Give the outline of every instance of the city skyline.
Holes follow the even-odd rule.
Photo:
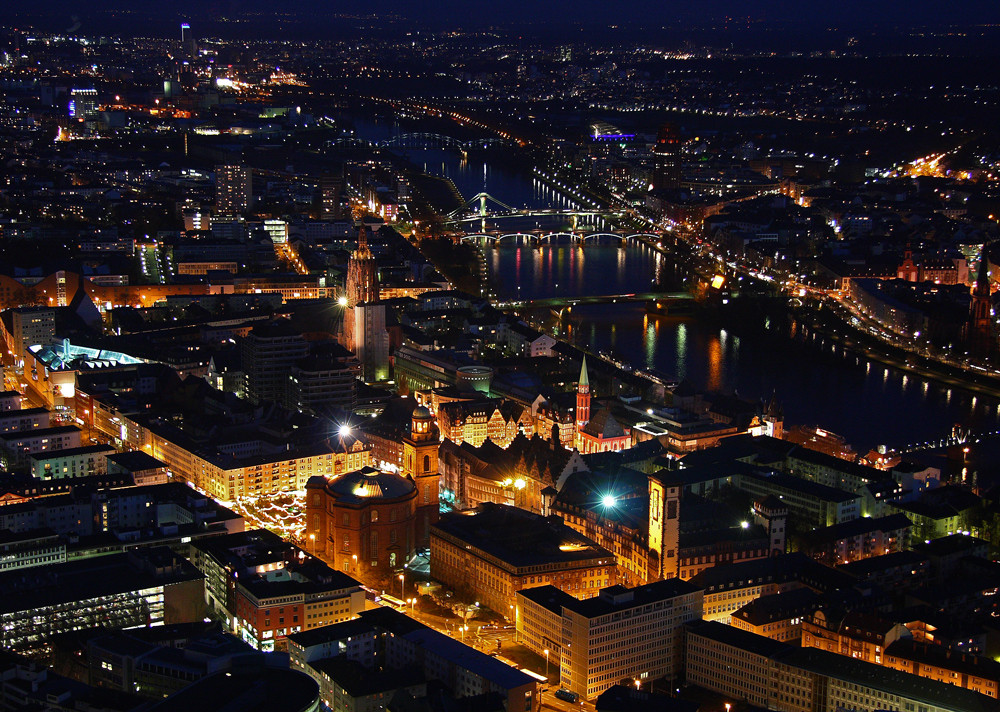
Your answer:
[[[473,5],[222,2],[200,6],[143,2],[4,7],[0,14],[0,665],[0,708],[158,712],[225,708],[259,712],[753,712],[994,712],[1000,698],[1000,85],[995,69],[1000,8],[990,3],[736,3],[599,5],[596,1]]]

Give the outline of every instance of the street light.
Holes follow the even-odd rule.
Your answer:
[[[546,661],[546,679],[548,682],[549,670],[549,651],[546,647],[546,649],[544,649],[544,653]]]
[[[403,599],[405,595],[405,568],[402,573],[400,573],[398,577],[401,583],[401,593],[400,598]]]

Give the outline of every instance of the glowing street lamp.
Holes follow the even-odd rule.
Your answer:
[[[606,508],[611,508],[615,506],[617,502],[616,497],[610,494],[602,496],[601,503]]]
[[[546,649],[544,649],[544,653],[546,661],[546,679],[548,679],[549,673],[549,651],[546,647]]]

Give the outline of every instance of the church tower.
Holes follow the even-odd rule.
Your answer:
[[[355,307],[359,305],[369,305],[379,300],[379,286],[375,258],[368,246],[366,226],[362,222],[358,238],[358,247],[349,258],[347,268],[344,311],[340,343],[346,348],[356,353],[363,344],[365,329],[358,329],[356,325],[364,326],[364,309],[359,314]]]
[[[980,259],[980,265],[976,283],[972,290],[969,321],[967,327],[967,340],[973,354],[983,355],[992,353],[995,349],[992,325],[991,302],[991,287],[985,246]]]
[[[379,301],[379,287],[375,259],[368,245],[367,229],[362,222],[358,238],[358,247],[348,260],[346,283],[346,294],[349,308],[361,302],[368,303]]]
[[[440,444],[440,434],[434,418],[425,407],[419,406],[412,412],[410,433],[402,438],[403,452],[403,474],[412,478],[417,488],[416,536],[418,547],[429,547],[429,528],[437,521],[439,512],[439,491],[438,452]]]
[[[590,390],[589,377],[585,355],[582,362],[577,389],[576,408],[576,428],[578,432],[582,428],[590,421]]]

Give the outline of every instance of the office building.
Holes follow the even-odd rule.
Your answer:
[[[686,622],[702,619],[702,590],[677,578],[628,589],[622,586],[613,586],[601,590],[598,596],[584,600],[557,594],[553,586],[518,591],[516,613],[519,638],[539,654],[558,654],[561,686],[591,701],[610,687],[625,679],[646,682],[666,677],[672,684],[680,680],[683,672],[683,627]],[[540,636],[532,629],[540,624],[554,626]],[[557,643],[550,652],[548,641]]]
[[[577,598],[595,597],[601,589],[617,583],[616,559],[611,552],[565,525],[559,517],[545,517],[511,506],[483,503],[474,510],[444,515],[431,529],[431,576],[471,600],[477,600],[498,613],[509,615],[514,609],[517,590],[550,583]]]
[[[70,91],[70,98],[68,106],[68,113],[69,117],[81,122],[95,118],[98,112],[98,99],[97,90],[92,88],[75,88]]]
[[[309,345],[300,332],[291,326],[287,320],[279,319],[268,323],[255,326],[243,340],[241,346],[242,361],[245,378],[245,392],[248,398],[255,403],[269,402],[283,402],[288,388],[289,373],[294,365],[308,355]]]
[[[204,576],[192,566],[165,547],[99,557],[79,561],[0,573],[0,644],[17,652],[42,653],[54,636],[73,631],[97,627],[118,628],[199,621],[205,616]]]
[[[537,684],[535,679],[507,664],[432,629],[388,607],[361,612],[360,619],[290,635],[288,647],[293,669],[305,671],[319,681],[325,676],[343,681],[342,671],[331,669],[325,661],[335,657],[358,663],[369,678],[377,679],[377,670],[397,672],[399,687],[404,689],[419,684],[413,674],[415,668],[426,680],[444,684],[453,698],[460,700],[490,694],[499,695],[504,709],[510,712],[531,712],[537,709]],[[357,700],[369,696],[361,690],[350,706],[358,704]],[[319,683],[330,691],[336,687],[332,681]],[[333,706],[334,699],[325,699],[333,709],[351,709]]]
[[[652,148],[653,158],[653,169],[651,185],[653,190],[673,190],[680,187],[681,177],[681,163],[680,152],[681,140],[678,129],[675,125],[668,123],[661,126],[658,132],[656,140]]]
[[[248,165],[242,164],[224,164],[215,166],[216,194],[216,214],[227,216],[236,216],[245,214],[249,211],[252,204],[252,172]]]
[[[996,709],[996,699],[960,687],[817,649],[803,649],[715,622],[702,621],[688,624],[686,631],[686,682],[713,692],[725,698],[780,712],[812,712],[816,710],[892,710],[920,712],[985,712]]]
[[[23,360],[30,346],[37,345],[51,345],[55,340],[55,311],[48,307],[22,307],[11,310],[10,314],[12,333],[11,346],[15,356]]]
[[[205,576],[209,613],[257,651],[285,650],[288,635],[352,619],[365,608],[364,592],[359,582],[346,574],[331,568],[318,559],[266,530],[255,530],[201,540],[193,545],[192,561]]]
[[[360,364],[352,353],[336,343],[325,344],[319,351],[294,362],[289,371],[285,399],[286,407],[295,410],[317,413],[332,409],[352,411],[356,404],[357,380],[361,370]]]

